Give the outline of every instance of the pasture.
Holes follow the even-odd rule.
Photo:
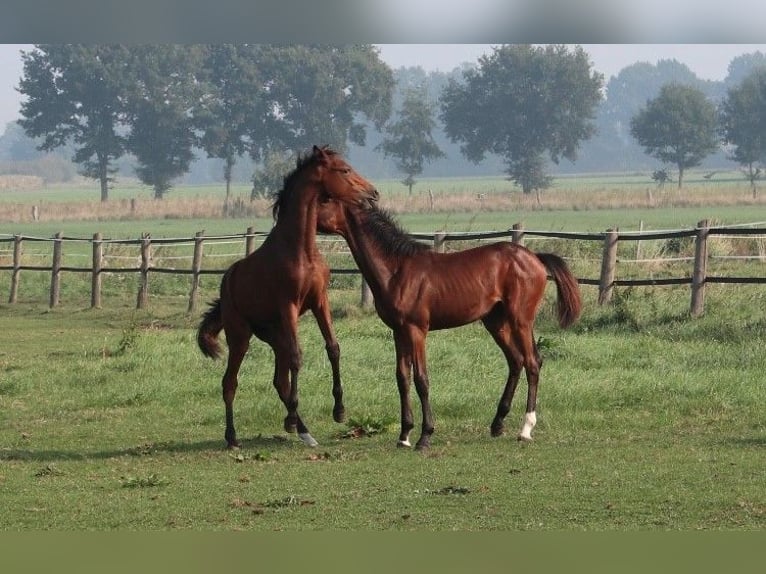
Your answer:
[[[321,446],[311,449],[281,430],[283,408],[271,386],[272,359],[266,346],[254,343],[243,367],[235,406],[243,449],[225,450],[220,380],[224,363],[204,359],[194,345],[195,321],[169,300],[156,303],[150,313],[127,308],[92,311],[73,304],[45,312],[35,305],[3,306],[0,323],[0,487],[3,493],[2,529],[191,530],[273,529],[531,530],[751,529],[764,527],[766,504],[763,487],[766,418],[764,414],[766,325],[764,293],[754,288],[719,286],[709,295],[710,311],[697,322],[665,309],[679,304],[672,289],[632,295],[614,309],[596,309],[587,291],[583,321],[569,331],[558,331],[547,308],[537,328],[544,357],[535,443],[518,444],[513,434],[492,439],[488,428],[505,376],[504,359],[480,325],[430,334],[429,355],[436,429],[431,450],[425,454],[395,448],[398,415],[391,335],[375,316],[354,306],[355,292],[333,291],[348,418],[346,426],[332,422],[329,367],[318,331],[310,317],[300,322],[304,354],[299,408]],[[518,396],[507,422],[514,431],[523,411]]]
[[[618,288],[612,305],[599,308],[594,287],[581,286],[585,305],[581,321],[565,332],[556,327],[552,309],[554,291],[551,285],[536,330],[543,358],[534,443],[526,444],[514,440],[523,415],[524,378],[507,420],[508,435],[491,439],[488,429],[506,377],[505,359],[480,324],[428,335],[432,406],[437,424],[429,452],[395,448],[399,412],[392,335],[372,311],[359,308],[356,278],[335,279],[330,294],[340,349],[348,423],[333,423],[330,368],[314,318],[304,317],[299,324],[303,355],[299,409],[320,445],[312,450],[281,430],[285,412],[271,385],[273,361],[268,347],[254,340],[242,368],[235,408],[242,449],[226,451],[220,381],[225,363],[204,358],[194,342],[199,313],[186,314],[188,280],[160,277],[147,310],[135,311],[135,286],[110,284],[110,302],[99,310],[88,309],[87,278],[70,283],[58,308],[46,308],[47,275],[28,273],[17,305],[6,305],[8,273],[0,274],[0,469],[1,530],[503,530],[752,530],[766,527],[765,449],[766,445],[766,291],[759,285],[709,285],[704,317],[689,319],[687,287]],[[729,223],[763,220],[750,204],[607,207],[596,209],[468,209],[430,213],[413,208],[399,218],[412,231],[502,229],[521,219],[531,229],[600,230],[643,220],[653,229],[691,225],[707,216]],[[50,230],[87,236],[97,231],[131,237],[150,230],[154,237],[187,235],[205,227],[207,234],[241,232],[250,224],[263,231],[270,222],[267,212],[262,219],[166,218],[126,221],[75,219],[36,222],[42,236]],[[36,228],[24,221],[9,221],[0,231],[32,233]],[[202,301],[215,297],[217,277],[204,277]]]

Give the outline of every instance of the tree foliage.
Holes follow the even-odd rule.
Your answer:
[[[74,148],[73,161],[81,166],[83,175],[100,181],[101,200],[106,201],[113,171],[112,162],[124,154],[126,142],[122,125],[124,121],[123,106],[128,77],[125,68],[127,58],[125,47],[111,45],[39,45],[27,52],[22,52],[23,74],[18,90],[28,98],[21,105],[22,118],[19,123],[30,137],[42,137],[39,149],[48,151],[72,143]]]
[[[461,141],[461,152],[470,160],[478,162],[489,152],[504,157],[509,175],[526,193],[547,187],[550,180],[540,173],[547,157],[556,164],[562,157],[574,161],[579,144],[593,135],[595,109],[601,99],[602,75],[592,70],[587,55],[579,45],[572,51],[561,45],[538,47],[526,45],[506,45],[495,49],[493,54],[479,58],[479,68],[464,70],[462,82],[451,80],[445,88],[441,98],[442,111],[441,116],[447,134],[453,142]]]
[[[324,46],[308,45],[270,46],[262,53],[260,59],[268,86],[269,103],[267,108],[269,132],[260,149],[261,154],[271,148],[296,150],[307,149],[316,144],[328,144],[345,154],[349,140],[358,145],[365,145],[366,127],[360,116],[364,116],[378,128],[382,126],[391,114],[391,95],[394,83],[392,72],[380,59],[376,49],[371,45]]]
[[[230,195],[233,168],[238,158],[246,154],[252,148],[250,136],[254,134],[263,135],[263,122],[266,115],[266,83],[258,63],[262,47],[244,44],[216,44],[204,46],[201,80],[205,82],[205,92],[195,115],[195,124],[201,132],[200,144],[209,157],[222,159],[224,163],[224,179],[226,186],[226,198]]]
[[[762,169],[758,164],[766,164],[766,64],[762,67],[754,70],[737,86],[730,88],[720,108],[721,123],[720,128],[724,143],[732,146],[730,157],[744,168],[746,177],[750,183],[753,197],[757,196],[756,181],[762,177]]]
[[[196,81],[202,55],[198,47],[175,45],[140,45],[131,49],[130,74],[132,81],[126,104],[128,122],[131,128],[127,140],[128,150],[132,152],[139,164],[136,171],[142,182],[153,187],[155,198],[161,199],[171,187],[174,179],[187,172],[194,157],[192,149],[196,142],[194,114],[201,97],[202,84]]]
[[[644,148],[646,153],[658,159],[662,162],[675,165],[678,170],[678,189],[682,187],[683,176],[686,169],[697,166],[718,147],[717,130],[717,116],[715,107],[702,91],[694,87],[673,83],[663,86],[658,96],[647,103],[631,120],[631,134]]]
[[[379,129],[390,117],[393,76],[372,45],[325,46],[233,44],[229,45],[39,46],[24,56],[25,70],[19,89],[29,98],[23,110],[25,132],[31,137],[42,137],[42,149],[48,150],[73,142],[77,145],[75,159],[87,175],[102,179],[102,199],[106,200],[112,161],[130,151],[138,164],[136,174],[160,199],[171,187],[174,179],[188,172],[196,147],[202,147],[210,157],[223,159],[228,194],[235,159],[247,154],[257,162],[272,152],[305,149],[315,144],[328,144],[345,153],[349,141],[364,145],[368,122]]]
[[[382,150],[385,156],[395,158],[397,169],[407,175],[403,183],[408,186],[410,195],[416,181],[414,177],[421,174],[426,163],[445,155],[434,140],[432,133],[436,126],[434,115],[436,111],[436,106],[428,101],[426,90],[422,88],[411,88],[407,91],[396,121],[389,124],[385,127],[386,136],[376,149]]]

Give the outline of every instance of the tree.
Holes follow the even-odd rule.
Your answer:
[[[543,176],[546,154],[555,164],[562,157],[575,161],[579,143],[594,134],[593,120],[597,104],[601,101],[602,75],[592,70],[587,55],[579,45],[571,52],[563,45],[539,47],[524,45],[505,45],[494,49],[493,54],[479,57],[479,67],[463,71],[463,83],[451,79],[441,96],[442,120],[447,134],[453,142],[461,141],[461,152],[471,161],[480,162],[488,152],[503,156],[509,176],[527,193],[550,186],[550,179]]]
[[[665,163],[674,164],[678,170],[678,188],[681,189],[685,170],[699,165],[703,159],[715,151],[718,146],[716,109],[712,102],[698,88],[674,83],[664,85],[658,96],[647,103],[630,121],[631,134],[644,148],[646,153]]]
[[[265,86],[259,66],[259,46],[240,44],[216,44],[205,47],[203,72],[207,90],[202,104],[196,115],[196,126],[202,131],[201,144],[209,157],[223,159],[227,201],[230,196],[232,173],[236,160],[251,148],[251,141],[248,136],[262,131],[260,125],[266,115]],[[255,157],[259,153],[256,146]]]
[[[673,59],[663,59],[654,64],[640,62],[627,66],[609,79],[605,87],[605,98],[598,109],[595,122],[597,129],[597,134],[583,145],[580,151],[578,163],[581,170],[592,171],[615,171],[646,170],[652,166],[651,159],[644,154],[641,147],[630,134],[630,119],[651,99],[658,95],[663,85],[674,81],[700,88],[713,100],[717,90],[713,86],[720,83],[701,80],[685,65]]]
[[[756,164],[766,162],[766,66],[753,70],[738,86],[729,89],[720,109],[721,129],[724,144],[734,146],[729,157],[745,168],[745,175],[750,183],[753,197],[757,197],[756,182],[762,175],[762,169]]]
[[[22,52],[23,74],[18,90],[28,98],[22,103],[19,123],[30,137],[43,137],[39,149],[47,151],[69,144],[74,146],[73,162],[82,165],[82,174],[100,182],[101,201],[107,201],[109,187],[114,171],[111,163],[124,154],[126,141],[120,129],[124,119],[124,108],[126,48],[114,45],[38,45],[30,52]]]
[[[194,157],[192,149],[196,141],[194,118],[195,109],[202,97],[201,90],[204,86],[198,80],[202,53],[199,46],[159,45],[139,45],[131,48],[131,73],[132,84],[127,105],[127,120],[131,128],[126,144],[138,161],[137,174],[142,182],[153,187],[155,199],[161,199],[172,186],[173,179],[187,172]]]
[[[253,176],[253,186],[251,192],[251,200],[259,196],[266,197],[273,195],[282,188],[284,181],[284,176],[296,167],[296,159],[294,153],[290,152],[271,150],[264,156],[261,168],[256,171]]]
[[[415,176],[420,175],[423,171],[424,164],[445,155],[434,141],[432,131],[437,126],[434,118],[435,106],[427,100],[427,94],[424,88],[407,90],[397,121],[387,125],[385,129],[387,136],[376,148],[382,150],[385,156],[396,158],[396,167],[407,176],[403,183],[408,186],[410,195],[415,181]]]
[[[267,133],[253,133],[250,138],[261,146],[260,156],[271,148],[297,150],[308,149],[317,144],[328,144],[341,152],[346,153],[348,139],[358,145],[365,145],[366,130],[360,116],[364,116],[380,129],[391,114],[391,95],[394,83],[391,69],[381,61],[376,48],[369,44],[341,46],[315,46],[303,45],[271,46],[264,49],[260,56],[268,89],[267,119],[256,127],[256,132],[266,127]],[[259,150],[254,146],[250,154]]]

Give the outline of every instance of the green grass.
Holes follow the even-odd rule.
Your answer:
[[[686,317],[687,289],[629,290],[613,307],[595,307],[593,290],[584,287],[587,308],[581,321],[568,332],[556,329],[547,304],[537,325],[544,356],[535,443],[517,444],[514,435],[522,416],[526,384],[521,385],[508,421],[509,435],[491,439],[488,429],[506,373],[501,355],[479,324],[430,334],[428,346],[432,401],[437,427],[428,453],[397,449],[398,409],[391,335],[373,313],[356,308],[356,291],[331,291],[342,354],[341,363],[349,421],[376,430],[358,438],[348,438],[350,427],[332,422],[329,367],[315,323],[307,316],[300,322],[304,362],[301,374],[300,411],[321,446],[311,450],[280,430],[284,411],[270,383],[273,365],[270,350],[255,340],[241,372],[235,419],[244,448],[230,453],[224,447],[220,379],[225,364],[202,358],[194,339],[197,315],[186,317],[184,301],[172,296],[154,298],[151,311],[132,311],[129,299],[102,310],[86,310],[82,300],[48,311],[35,304],[3,305],[0,314],[0,486],[3,500],[0,529],[129,530],[302,530],[499,530],[762,529],[765,524],[764,470],[766,337],[765,294],[757,287],[717,286],[708,293],[708,311],[701,320]]]
[[[301,414],[321,446],[312,450],[281,430],[284,410],[271,385],[273,359],[269,349],[255,339],[242,369],[234,414],[243,449],[225,450],[220,382],[225,362],[205,360],[196,347],[195,328],[204,303],[216,295],[219,277],[201,277],[200,310],[186,315],[190,277],[150,274],[149,310],[134,310],[138,276],[107,273],[103,285],[103,310],[90,310],[90,274],[63,273],[60,307],[47,309],[50,273],[22,271],[18,304],[6,305],[11,273],[0,273],[0,530],[508,530],[761,530],[766,524],[765,464],[766,405],[766,292],[761,285],[708,285],[703,318],[689,319],[689,286],[617,288],[611,306],[596,306],[596,287],[582,286],[586,310],[576,326],[563,332],[553,324],[551,287],[536,328],[544,358],[534,444],[518,444],[514,435],[521,422],[527,384],[522,382],[507,421],[508,435],[493,440],[488,431],[507,372],[502,356],[480,324],[428,335],[428,356],[436,430],[429,453],[396,449],[399,408],[391,333],[370,310],[359,309],[358,276],[333,276],[330,294],[342,352],[341,365],[349,424],[333,423],[330,370],[321,338],[311,317],[302,318]],[[399,221],[411,231],[469,231],[506,229],[519,220],[529,229],[576,231],[631,230],[691,227],[701,218],[729,224],[764,220],[756,206],[732,205],[590,210],[587,205],[577,209],[538,209],[533,206],[491,212],[473,208],[441,213],[402,213]],[[207,235],[243,233],[249,225],[265,232],[272,222],[266,219],[174,218],[0,224],[0,233],[89,237],[98,230],[107,237],[189,237],[204,228]],[[601,243],[527,238],[529,247],[565,254],[579,276],[598,277]],[[642,176],[557,181],[573,191],[646,189]],[[415,189],[505,194],[507,181],[422,181]],[[618,276],[688,276],[689,263],[656,269],[618,265]],[[710,274],[761,275],[763,264],[710,260]],[[25,195],[27,201],[97,198],[95,190],[53,190]],[[156,249],[154,265],[172,265],[171,257],[190,254],[190,247]],[[65,265],[90,265],[89,246],[82,248],[65,249]],[[715,239],[709,247],[712,254],[744,249],[733,241]],[[240,245],[206,246],[205,253],[219,255],[243,251]],[[645,255],[668,254],[667,243],[644,241]],[[51,251],[48,244],[25,242],[25,258],[44,245],[40,265]],[[391,181],[378,186],[406,203],[406,193]],[[222,189],[178,188],[173,195],[222,193]],[[636,244],[621,241],[619,258],[633,258]],[[351,266],[347,256],[335,251],[328,255],[333,265]],[[127,188],[114,193],[123,200],[145,190]],[[110,255],[137,255],[121,246]],[[413,390],[413,404],[419,429],[419,404]],[[673,251],[688,256],[689,244]]]

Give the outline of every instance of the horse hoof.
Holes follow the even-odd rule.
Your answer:
[[[505,431],[504,426],[499,426],[501,427],[491,427],[491,436],[494,437],[499,437],[503,435]]]
[[[319,444],[310,433],[306,432],[307,433],[299,433],[299,437],[307,447],[315,447]]]
[[[411,443],[407,440],[398,440],[397,445],[398,448],[409,448],[411,447]]]
[[[231,442],[231,441],[227,443],[227,449],[230,450],[239,450],[241,445],[238,441],[235,441]]]
[[[517,441],[525,443],[529,443],[533,442],[533,438],[530,436],[526,436],[521,434],[517,436]]]
[[[345,409],[339,409],[333,411],[333,418],[336,423],[341,423],[345,422]]]
[[[284,430],[288,433],[295,433],[297,429],[297,424],[295,423],[291,423],[287,421],[285,421],[284,426]]]

